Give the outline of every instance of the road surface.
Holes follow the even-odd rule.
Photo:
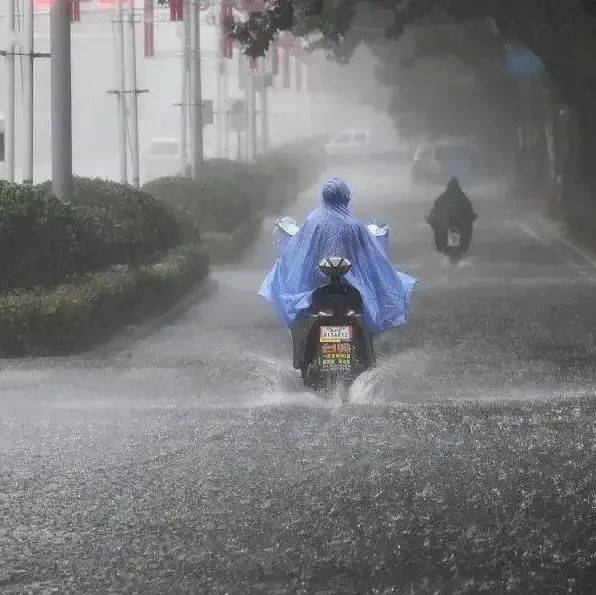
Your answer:
[[[581,400],[593,396],[596,353],[594,348],[596,267],[539,221],[519,222],[495,185],[470,192],[479,216],[470,256],[460,268],[446,267],[434,250],[423,217],[433,200],[426,189],[411,189],[403,173],[383,164],[369,164],[358,168],[339,166],[328,173],[345,176],[355,189],[355,208],[365,218],[377,216],[391,224],[393,260],[398,268],[420,279],[409,328],[388,333],[377,341],[379,368],[358,380],[345,407],[305,391],[291,365],[291,343],[270,308],[255,294],[273,258],[270,220],[242,263],[214,268],[206,294],[177,318],[133,342],[117,342],[118,348],[74,358],[1,362],[0,395],[0,592],[134,592],[295,593],[432,592],[431,585],[465,585],[465,577],[451,584],[445,561],[408,557],[405,550],[427,547],[427,538],[412,546],[412,529],[402,529],[400,507],[420,511],[414,499],[429,495],[407,483],[413,468],[451,451],[461,430],[461,425],[439,431],[437,440],[413,434],[411,417],[426,424],[439,404],[449,402],[451,407],[489,407],[504,402],[530,404],[564,398]],[[288,213],[300,219],[317,203],[317,190],[304,193]],[[470,501],[458,501],[453,505],[465,520]]]

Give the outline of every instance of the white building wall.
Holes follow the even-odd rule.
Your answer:
[[[82,22],[72,24],[73,166],[76,174],[117,178],[118,160],[116,98],[106,92],[117,84],[112,9],[95,1],[81,2]],[[179,33],[182,24],[169,21],[169,9],[156,9],[155,41],[156,57],[147,59],[143,55],[142,3],[136,0],[139,22],[136,27],[137,41],[138,88],[149,88],[150,93],[139,96],[141,171],[143,167],[143,154],[155,137],[180,138],[180,107],[175,106],[181,99],[181,41]],[[270,127],[271,147],[311,134],[308,95],[304,92],[296,94],[294,73],[291,75],[291,90],[283,90],[278,79],[269,92]],[[35,181],[42,181],[50,176],[50,63],[48,58],[38,58],[35,67]],[[202,76],[204,99],[213,99],[216,110],[217,68],[219,45],[217,26],[209,25],[208,11],[202,13],[201,47],[203,55]],[[36,52],[49,52],[49,14],[46,8],[36,11],[35,34]],[[22,163],[22,115],[19,108],[22,103],[22,88],[19,65],[17,61],[17,164]],[[230,100],[242,96],[238,83],[238,51],[235,47],[233,62],[228,62]],[[206,126],[205,135],[208,152],[216,150],[215,126]],[[5,111],[6,100],[4,84],[0,84],[0,112]],[[4,80],[4,64],[0,57],[0,81]],[[0,33],[4,24],[0,18]]]

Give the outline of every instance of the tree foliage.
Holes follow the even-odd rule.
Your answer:
[[[576,78],[592,72],[593,57],[596,53],[596,0],[463,0],[269,0],[263,12],[251,14],[248,20],[235,26],[234,35],[245,47],[246,53],[254,57],[263,56],[273,39],[279,32],[288,31],[297,36],[308,38],[311,47],[329,48],[337,59],[347,61],[359,43],[377,43],[385,39],[398,38],[408,29],[430,14],[439,11],[449,15],[455,23],[489,22],[503,43],[508,42],[523,44],[540,56],[554,79],[566,87]]]

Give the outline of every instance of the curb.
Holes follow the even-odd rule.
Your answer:
[[[107,359],[129,349],[136,343],[148,337],[156,332],[163,326],[182,316],[193,306],[207,297],[215,290],[216,285],[211,279],[209,273],[204,278],[180,300],[160,315],[149,318],[140,323],[129,325],[106,342],[99,346],[88,351],[67,357],[72,360]]]

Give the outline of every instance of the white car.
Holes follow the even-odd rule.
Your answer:
[[[183,162],[181,149],[179,140],[174,138],[156,138],[152,142],[148,150],[144,156],[143,162],[144,178],[147,181],[157,178],[169,176],[176,176],[181,174],[183,167]]]
[[[353,129],[351,130],[342,130],[324,147],[328,156],[359,156],[369,153],[369,131],[361,129]]]
[[[155,138],[151,144],[143,159],[143,165],[144,181],[149,181],[160,177],[177,176],[182,174],[183,166],[183,158],[179,140],[174,138]],[[208,139],[204,138],[204,158],[211,159],[215,157],[215,153],[212,145]]]

